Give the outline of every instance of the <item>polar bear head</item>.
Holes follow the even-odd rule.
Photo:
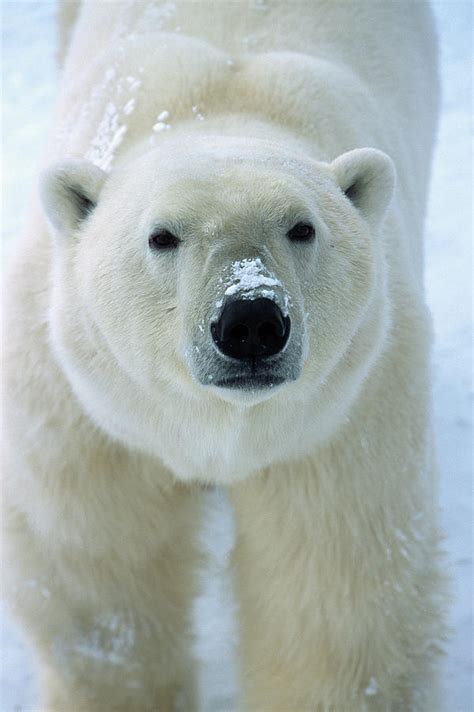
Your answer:
[[[300,414],[302,435],[317,428],[321,436],[348,406],[382,344],[386,330],[383,241],[379,229],[393,192],[394,174],[392,161],[374,148],[353,150],[328,163],[317,162],[277,142],[208,136],[200,139],[165,139],[159,147],[140,146],[124,156],[109,175],[86,161],[69,161],[52,166],[41,178],[41,197],[54,237],[53,291],[50,318],[52,344],[77,395],[99,425],[133,446],[155,452],[181,476],[193,476],[200,466],[177,462],[186,448],[206,451],[208,472],[212,448],[219,449],[205,425],[230,439],[235,417],[258,419],[284,440],[288,413]],[[258,426],[252,448],[262,456],[256,466],[268,465],[278,447],[258,443]],[[156,441],[163,436],[167,444],[156,451]]]

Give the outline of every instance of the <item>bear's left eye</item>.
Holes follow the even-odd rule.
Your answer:
[[[151,249],[157,249],[162,250],[165,249],[176,248],[179,244],[179,239],[172,233],[164,229],[160,229],[153,233],[149,238],[148,243]]]
[[[287,232],[287,236],[291,241],[296,242],[307,242],[313,240],[315,236],[315,230],[312,224],[304,222],[300,222],[295,225]]]

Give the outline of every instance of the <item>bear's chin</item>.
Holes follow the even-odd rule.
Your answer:
[[[253,380],[233,378],[225,380],[208,387],[211,392],[219,398],[229,403],[245,407],[250,407],[269,400],[278,393],[280,393],[286,382],[284,378],[260,379],[251,379]]]

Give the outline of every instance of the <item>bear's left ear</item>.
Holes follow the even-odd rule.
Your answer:
[[[95,209],[102,187],[106,177],[106,173],[88,161],[76,160],[71,160],[54,164],[40,175],[39,184],[39,190],[42,204],[47,217],[54,228],[61,234],[69,234],[77,230],[81,224]]]
[[[363,148],[350,151],[343,154],[333,161],[330,166],[338,184],[347,197],[368,221],[375,226],[381,221],[391,201],[395,186],[395,169],[392,160],[384,152],[370,148]]]

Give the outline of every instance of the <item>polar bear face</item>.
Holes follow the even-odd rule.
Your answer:
[[[389,158],[376,150],[362,149],[345,154],[330,164],[319,163],[267,141],[207,137],[193,142],[167,140],[156,150],[140,147],[124,158],[109,176],[87,162],[67,162],[51,168],[42,179],[43,203],[53,229],[55,270],[51,322],[52,342],[77,394],[103,427],[122,437],[132,429],[122,423],[135,417],[146,430],[140,402],[180,418],[174,411],[189,402],[221,417],[230,410],[265,407],[265,417],[277,418],[283,403],[309,403],[317,411],[318,393],[332,383],[333,392],[320,399],[344,404],[353,385],[362,380],[385,332],[383,247],[377,232],[393,191],[393,167]],[[353,344],[370,319],[371,343]],[[121,407],[120,426],[111,424]],[[134,390],[134,406],[124,396]]]

